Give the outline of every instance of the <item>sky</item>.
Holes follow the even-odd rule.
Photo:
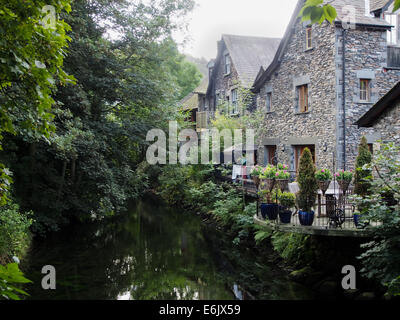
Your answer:
[[[196,0],[197,4],[194,10],[187,16],[188,27],[186,31],[175,32],[174,38],[180,43],[185,43],[181,45],[181,51],[198,58],[204,57],[208,60],[216,57],[217,51],[217,41],[221,39],[221,34],[230,34],[250,36],[273,37],[282,37],[285,31],[298,0]]]

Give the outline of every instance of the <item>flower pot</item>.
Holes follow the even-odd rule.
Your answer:
[[[261,179],[261,181],[262,189],[270,191],[272,191],[274,187],[275,183],[275,179]]]
[[[267,213],[267,208],[268,204],[264,203],[261,203],[260,208],[261,215],[264,220],[266,219]]]
[[[347,191],[351,181],[347,180],[339,180],[337,181],[339,185],[339,186],[343,193],[347,193],[345,192]]]
[[[354,223],[357,228],[359,226],[359,222],[360,216],[361,215],[355,214],[353,216]]]
[[[278,186],[283,193],[288,187],[289,180],[287,179],[277,179],[276,181]]]
[[[314,211],[309,212],[303,211],[299,211],[299,220],[301,225],[306,226],[311,226],[313,223],[314,219],[314,215],[315,215]]]
[[[289,224],[291,220],[292,212],[293,211],[287,210],[280,210],[279,213],[280,222],[284,224]]]
[[[318,181],[318,183],[319,187],[325,197],[325,194],[328,189],[331,182],[330,180],[325,180],[327,181]]]
[[[261,214],[264,219],[268,218],[268,220],[276,220],[278,216],[278,214],[279,208],[277,204],[267,204],[263,203],[262,205],[261,203]]]

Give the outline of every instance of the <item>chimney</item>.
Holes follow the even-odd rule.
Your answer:
[[[370,4],[370,0],[364,0],[365,2],[365,16],[367,16],[371,17]]]

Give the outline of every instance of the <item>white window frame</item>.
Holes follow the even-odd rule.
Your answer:
[[[390,45],[397,45],[398,41],[398,34],[397,36],[398,28],[398,15],[396,14],[385,13],[385,19],[390,25],[394,25],[392,29],[387,31],[387,44]]]
[[[238,114],[238,93],[237,89],[232,89],[231,92],[231,99],[232,103],[231,114]]]
[[[225,54],[224,58],[225,60],[225,73],[226,75],[231,73],[231,60],[229,54]]]

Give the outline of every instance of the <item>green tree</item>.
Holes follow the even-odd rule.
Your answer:
[[[363,196],[357,195],[353,197],[358,207],[368,208],[361,216],[362,221],[367,221],[374,226],[372,229],[374,235],[373,240],[363,245],[364,253],[360,256],[363,266],[362,273],[368,278],[378,280],[382,285],[386,286],[391,294],[400,296],[400,236],[399,232],[400,226],[400,161],[398,157],[400,151],[400,147],[396,146],[393,143],[381,144],[380,149],[375,152],[371,163],[364,165],[366,169],[375,171],[374,178],[369,177],[370,188],[368,194]]]
[[[52,95],[57,84],[63,85],[73,81],[73,78],[67,75],[62,68],[65,52],[69,38],[66,34],[70,27],[58,17],[61,13],[70,11],[70,0],[55,1],[31,0],[22,1],[16,0],[0,0],[0,7],[0,142],[0,151],[2,147],[2,140],[5,133],[22,135],[27,141],[41,138],[45,139],[49,137],[49,132],[54,129],[51,122],[54,116],[50,111],[55,102]],[[0,190],[0,201],[4,203],[9,187],[5,188],[3,184]],[[0,168],[1,174],[5,180],[5,166]]]
[[[356,159],[355,168],[356,169],[354,181],[354,193],[359,194],[357,195],[363,196],[367,195],[369,191],[370,185],[369,181],[366,179],[371,176],[371,172],[369,169],[365,169],[364,166],[371,163],[372,159],[372,155],[369,150],[369,148],[366,137],[363,135],[359,146],[358,155]]]
[[[33,209],[36,214],[33,230],[37,232],[56,229],[63,224],[75,220],[84,220],[93,216],[100,217],[112,215],[125,209],[128,199],[138,197],[147,180],[135,170],[145,158],[147,144],[146,133],[151,128],[165,128],[170,120],[176,119],[176,102],[184,90],[179,83],[182,57],[177,50],[177,46],[171,39],[171,33],[176,27],[176,17],[185,15],[193,6],[193,2],[184,0],[156,0],[148,3],[119,0],[94,1],[74,0],[70,14],[61,16],[71,26],[69,51],[64,61],[64,69],[76,77],[76,85],[58,85],[53,99],[58,102],[53,109],[55,131],[47,139],[29,140],[25,135],[7,136],[6,148],[0,156],[14,171],[15,190],[23,209]],[[107,35],[112,29],[116,35],[111,40]]]
[[[317,181],[315,177],[315,173],[316,169],[313,161],[311,151],[307,148],[305,148],[300,158],[299,165],[297,181],[299,185],[299,190],[297,196],[297,202],[300,208],[309,213],[314,206],[317,195],[318,187]]]

